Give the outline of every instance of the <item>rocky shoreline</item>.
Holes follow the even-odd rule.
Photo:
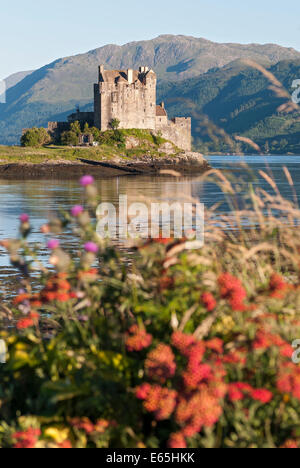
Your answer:
[[[62,179],[67,180],[78,179],[79,177],[88,173],[92,175],[96,178],[106,178],[119,176],[138,175],[159,175],[161,171],[175,171],[183,175],[201,174],[209,170],[210,166],[200,153],[186,152],[180,154],[175,157],[169,156],[158,158],[153,158],[146,156],[130,160],[125,160],[120,158],[104,161],[98,161],[86,159],[82,159],[74,161],[61,160],[55,161],[48,160],[41,164],[19,163],[8,163],[2,162],[0,165],[0,179],[17,180],[45,179]]]

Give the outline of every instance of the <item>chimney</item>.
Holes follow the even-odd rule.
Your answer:
[[[164,110],[165,108],[165,103],[163,102],[161,102],[161,106]]]
[[[99,81],[101,81],[101,75],[104,73],[105,69],[104,65],[103,64],[99,66]]]
[[[128,69],[127,73],[128,83],[131,84],[133,83],[133,71],[132,69]]]

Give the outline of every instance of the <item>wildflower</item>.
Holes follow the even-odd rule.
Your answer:
[[[17,441],[15,445],[14,444],[14,448],[21,449],[34,449],[36,445],[41,434],[41,430],[31,428],[26,431],[21,432],[17,432],[11,436],[11,437]]]
[[[242,312],[248,310],[244,303],[245,298],[246,299],[247,295],[246,291],[243,286],[240,280],[236,278],[228,273],[225,273],[220,276],[218,281],[219,283],[221,295],[224,298],[228,299],[232,310]]]
[[[80,430],[84,430],[86,433],[87,434],[94,432],[94,426],[91,421],[87,418],[75,418],[71,420],[70,423],[72,426],[73,427]]]
[[[58,447],[62,449],[71,449],[73,448],[71,442],[68,440],[67,440],[63,442],[58,444]]]
[[[21,220],[19,221],[23,224],[25,224],[29,222],[29,216],[26,214],[22,214],[19,219]]]
[[[20,293],[15,299],[14,297],[13,304],[16,306],[20,304],[24,303],[29,300],[31,296],[29,294],[25,293]]]
[[[103,419],[99,419],[96,423],[94,427],[94,431],[103,434],[110,426],[110,422],[107,420]]]
[[[279,352],[281,356],[291,359],[294,351],[293,347],[278,335],[274,335],[265,331],[259,330],[255,338],[253,345],[253,350],[265,350],[273,346],[279,347]]]
[[[77,205],[75,206],[71,209],[71,213],[73,217],[78,217],[84,210],[84,209],[81,205]]]
[[[60,244],[59,240],[54,239],[50,240],[47,244],[47,248],[50,250],[54,250],[58,248]]]
[[[145,364],[145,368],[147,373],[150,378],[155,378],[163,383],[169,378],[174,377],[176,369],[175,357],[171,349],[168,345],[159,344],[157,348],[149,353],[146,360]]]
[[[172,434],[171,435],[168,442],[168,447],[172,449],[178,449],[182,448],[183,449],[187,448],[187,446],[186,441],[184,436],[181,432],[177,432]]]
[[[129,352],[138,351],[140,351],[150,346],[152,342],[152,337],[149,333],[148,335],[145,330],[137,325],[133,325],[125,335],[125,339],[126,347]]]
[[[228,390],[228,395],[229,399],[233,402],[238,401],[242,401],[245,397],[244,393],[234,384],[230,384]]]
[[[271,276],[270,283],[270,297],[280,299],[284,298],[285,294],[290,287],[279,274],[275,273]]]
[[[237,382],[234,384],[236,387],[236,388],[244,392],[248,393],[252,391],[253,389],[250,384],[243,382]]]
[[[86,187],[93,184],[94,182],[94,178],[92,176],[88,175],[84,176],[80,179],[80,184],[82,187]]]
[[[214,297],[211,293],[207,292],[202,295],[201,300],[208,312],[211,312],[216,308],[217,304],[217,303]]]
[[[295,398],[300,399],[300,368],[296,365],[290,362],[282,365],[279,370],[277,378],[277,387],[280,392],[284,394],[291,394]]]
[[[259,401],[262,403],[266,404],[270,402],[272,400],[273,396],[272,392],[269,391],[265,389],[255,389],[251,391],[250,395],[254,400]]]
[[[212,377],[212,369],[209,365],[205,364],[191,363],[191,361],[188,365],[188,370],[182,374],[183,379],[185,387],[189,388],[190,389],[197,389],[197,388],[202,381],[209,379]]]
[[[187,437],[192,437],[201,431],[203,427],[212,427],[219,419],[223,411],[218,399],[213,395],[208,386],[204,385],[205,386],[200,386],[198,391],[190,394],[179,396],[179,402],[176,409],[175,418],[176,422],[182,427],[182,433]]]
[[[172,343],[174,347],[178,349],[183,356],[188,356],[193,345],[196,344],[196,340],[194,336],[185,334],[181,332],[178,331],[173,333],[172,338]],[[204,346],[203,349],[203,355],[205,351],[205,350]]]
[[[225,364],[235,364],[246,365],[247,362],[246,351],[245,351],[241,349],[239,350],[237,350],[229,352],[228,354],[222,357],[222,362]]]
[[[284,449],[298,449],[299,447],[299,445],[297,441],[295,440],[289,439],[291,440],[288,440],[279,448]]]
[[[289,359],[293,359],[292,358],[294,352],[294,348],[290,345],[287,343],[280,347],[280,355]]]
[[[60,302],[66,302],[70,300],[70,295],[66,293],[57,293],[56,296],[56,300]]]
[[[49,279],[45,287],[40,294],[40,300],[44,303],[48,303],[57,300],[61,302],[65,302],[71,299],[74,295],[70,292],[71,288],[70,283],[66,279],[66,275],[62,274],[58,274]]]
[[[96,254],[99,250],[99,248],[97,244],[93,242],[89,242],[84,245],[84,248],[86,252],[87,252]]]
[[[173,288],[174,284],[174,279],[169,276],[165,275],[164,275],[160,278],[159,283],[159,288],[161,292],[162,292],[166,290],[170,290],[169,289]]]
[[[24,319],[20,319],[17,323],[17,329],[20,330],[24,330],[33,326],[34,324],[34,320],[31,318],[22,318]]]
[[[215,338],[211,340],[205,342],[205,346],[206,348],[214,351],[221,354],[223,353],[223,342],[222,340],[218,338]]]
[[[151,386],[146,385],[141,388],[137,389],[137,395],[139,395],[139,399],[144,400],[144,408],[149,412],[154,413],[155,419],[159,421],[168,419],[174,411],[176,406],[177,396],[177,391],[161,387],[157,385]],[[144,396],[144,398],[140,397]]]
[[[49,234],[51,230],[49,224],[43,224],[45,225],[41,226],[40,230],[42,234]]]
[[[151,385],[147,383],[144,383],[144,384],[137,388],[136,391],[136,397],[141,400],[145,400],[148,396],[151,390]]]
[[[166,238],[160,237],[154,240],[154,241],[156,244],[167,245],[174,241],[174,239],[170,238]]]

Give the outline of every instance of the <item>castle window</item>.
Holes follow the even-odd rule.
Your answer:
[[[113,92],[111,95],[111,99],[113,103],[117,103],[118,101],[118,94],[117,92]]]

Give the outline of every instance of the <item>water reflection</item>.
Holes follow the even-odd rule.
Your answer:
[[[48,217],[59,209],[68,210],[75,204],[82,203],[82,191],[77,182],[73,181],[10,181],[0,180],[0,239],[17,236],[19,214],[26,212],[30,215],[33,226],[33,234],[30,240],[44,244],[44,238],[39,232],[40,226],[47,221]],[[228,212],[231,208],[220,189],[214,184],[200,182],[198,176],[181,178],[165,177],[128,176],[119,178],[98,180],[97,184],[103,202],[111,202],[118,205],[119,196],[127,194],[129,202],[142,199],[160,202],[165,201],[187,201],[193,198],[200,200],[208,208],[220,202],[220,212]],[[274,178],[282,195],[292,201],[293,193],[282,168],[286,166],[293,177],[298,197],[300,193],[300,157],[294,156],[272,157],[250,156],[244,158],[228,156],[213,156],[208,159],[212,167],[219,169],[230,178],[234,177],[242,191],[243,195],[250,183],[255,186],[259,184],[268,192],[273,193],[273,189],[259,176],[259,171],[264,170]],[[13,273],[4,252],[0,249],[0,277],[7,277]]]

